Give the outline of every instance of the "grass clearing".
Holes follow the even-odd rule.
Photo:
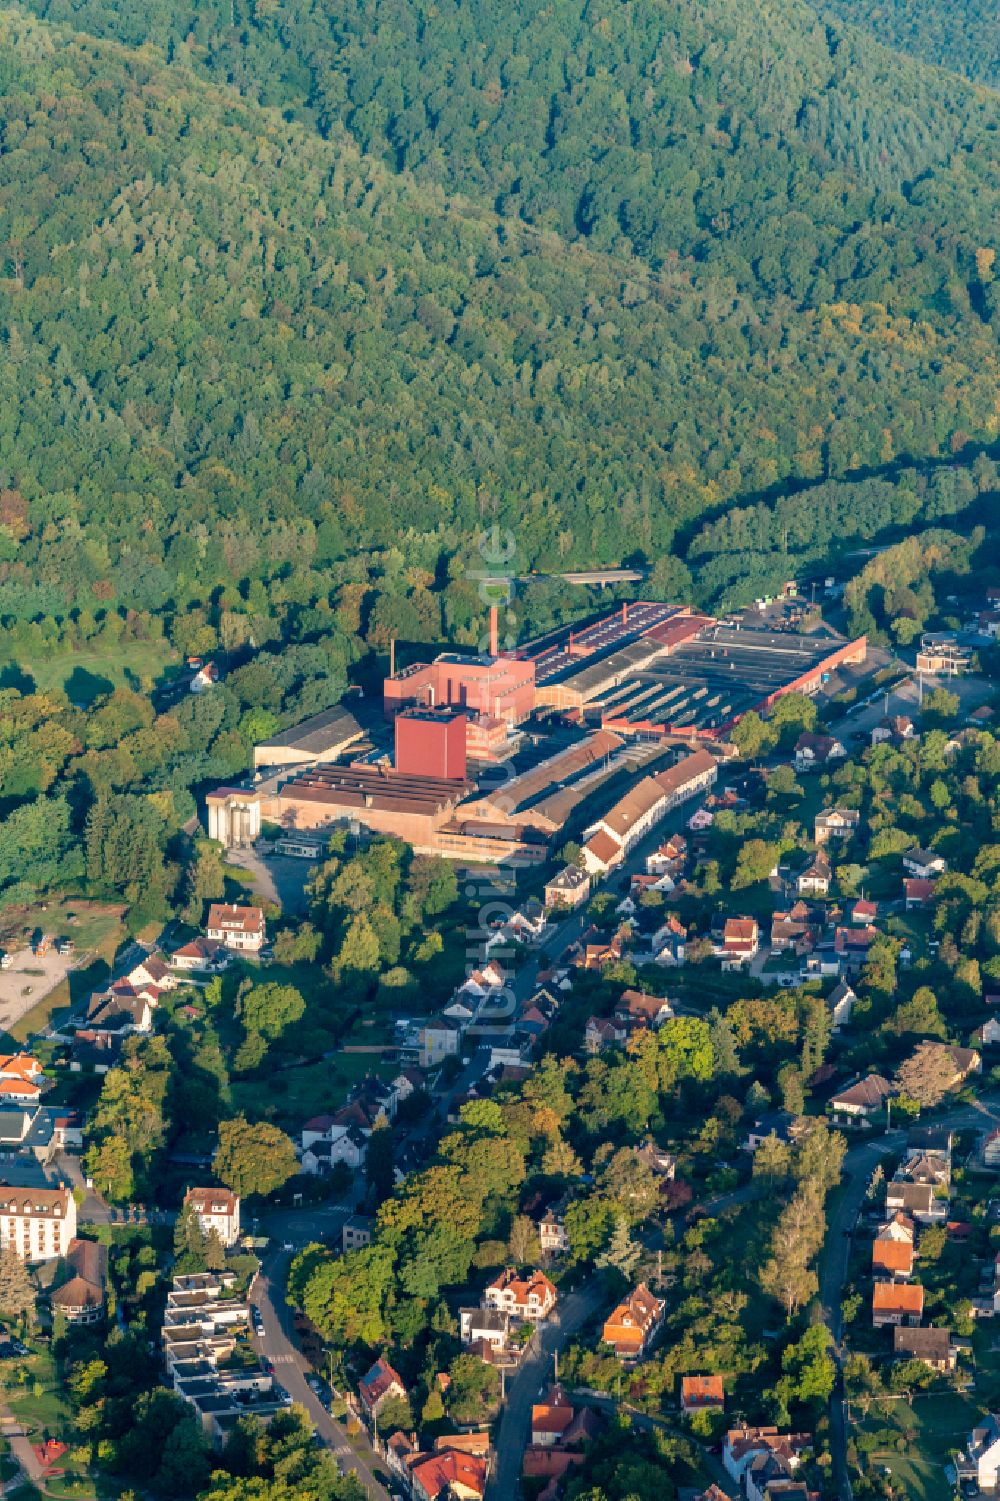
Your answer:
[[[36,661],[25,661],[12,657],[0,659],[0,685],[21,686],[30,692],[29,678],[38,692],[64,691],[72,703],[88,707],[97,699],[117,688],[126,687],[142,692],[144,685],[151,686],[167,669],[178,665],[180,659],[165,641],[127,641],[50,656]]]
[[[934,1391],[915,1395],[912,1408],[904,1401],[894,1402],[889,1416],[870,1414],[863,1422],[852,1425],[856,1437],[866,1433],[886,1436],[868,1455],[868,1464],[873,1467],[889,1469],[899,1493],[915,1501],[951,1501],[955,1492],[945,1473],[953,1450],[963,1447],[974,1424],[983,1415],[981,1404],[959,1393]]]

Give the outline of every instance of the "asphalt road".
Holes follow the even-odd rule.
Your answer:
[[[530,1438],[531,1408],[554,1377],[554,1356],[584,1324],[598,1312],[605,1298],[601,1280],[595,1277],[557,1304],[555,1316],[537,1330],[531,1349],[507,1386],[507,1399],[502,1412],[495,1443],[496,1461],[487,1495],[494,1501],[512,1501],[519,1493],[524,1452]]]
[[[261,1311],[264,1329],[263,1335],[254,1337],[254,1342],[261,1355],[273,1364],[275,1378],[306,1411],[318,1434],[326,1446],[332,1450],[342,1471],[355,1473],[373,1501],[389,1501],[389,1495],[382,1481],[387,1472],[364,1439],[360,1454],[352,1447],[345,1429],[333,1417],[306,1382],[307,1363],[295,1341],[292,1309],[286,1301],[284,1289],[293,1252],[285,1250],[279,1241],[276,1248],[265,1255],[260,1272],[251,1289],[251,1299]],[[341,1223],[351,1211],[348,1205],[341,1208]]]

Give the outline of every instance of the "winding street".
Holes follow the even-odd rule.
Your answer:
[[[831,1332],[838,1369],[838,1380],[830,1405],[832,1463],[837,1496],[851,1501],[852,1490],[847,1459],[848,1429],[842,1370],[847,1351],[843,1342],[842,1311],[843,1290],[847,1277],[853,1231],[864,1203],[872,1172],[883,1156],[900,1150],[905,1142],[905,1132],[899,1130],[851,1148],[845,1156],[843,1174],[844,1190],[829,1223],[819,1273],[819,1287],[824,1321]],[[928,1126],[954,1130],[1000,1123],[1000,1097],[989,1096],[929,1119]]]

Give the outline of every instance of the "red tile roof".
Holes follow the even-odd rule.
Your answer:
[[[884,1313],[923,1314],[924,1290],[920,1283],[898,1283],[878,1281],[873,1286],[873,1313]]]
[[[487,1463],[484,1458],[450,1449],[413,1466],[411,1473],[432,1501],[438,1497],[449,1495],[453,1487],[457,1494],[482,1497],[485,1492],[487,1473]]]
[[[688,1408],[703,1406],[719,1405],[724,1403],[724,1387],[722,1375],[706,1375],[704,1376],[683,1376],[681,1383],[681,1400],[683,1405]]]

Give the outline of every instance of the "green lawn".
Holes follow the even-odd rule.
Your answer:
[[[957,1393],[935,1392],[916,1395],[912,1408],[902,1401],[894,1403],[889,1417],[870,1415],[864,1423],[851,1423],[855,1433],[892,1430],[897,1437],[874,1450],[868,1456],[868,1465],[890,1469],[898,1492],[910,1501],[951,1501],[955,1491],[946,1478],[945,1469],[953,1450],[963,1446],[973,1425],[982,1415],[984,1408],[976,1401]]]
[[[140,691],[144,684],[150,686],[170,667],[178,665],[179,659],[166,642],[127,641],[99,649],[57,654],[33,662],[12,658],[0,659],[0,681],[6,676],[15,687],[19,681],[25,685],[30,677],[38,691],[65,690],[72,702],[88,706],[96,699],[118,687],[128,686]]]
[[[304,1120],[314,1115],[336,1110],[345,1103],[349,1088],[371,1072],[387,1079],[399,1072],[399,1063],[385,1064],[375,1054],[340,1053],[335,1057],[299,1067],[277,1070],[269,1075],[267,1085],[267,1104],[274,1109],[276,1123],[296,1137]],[[257,1118],[261,1112],[261,1083],[259,1079],[235,1080],[232,1085],[233,1107]]]
[[[44,1429],[52,1437],[63,1438],[71,1425],[71,1411],[58,1389],[54,1363],[47,1353],[36,1355],[29,1363],[30,1381],[25,1388],[11,1390],[7,1395],[8,1405],[29,1431],[33,1443]]]

